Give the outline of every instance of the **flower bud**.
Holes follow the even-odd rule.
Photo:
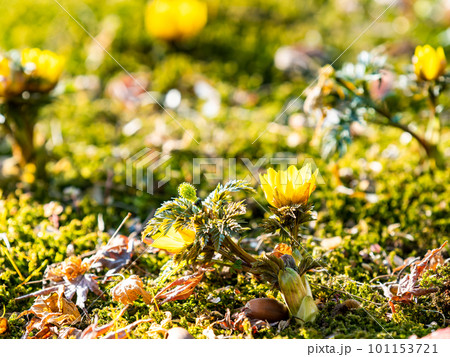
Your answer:
[[[184,198],[193,202],[197,200],[196,190],[194,186],[186,182],[183,183],[178,186],[178,192],[180,196]]]
[[[288,267],[283,270],[281,270],[278,277],[280,287],[284,300],[287,305],[292,316],[299,318],[303,322],[313,322],[318,312],[318,309],[312,297],[312,293],[305,273],[301,276],[294,270]]]
[[[307,295],[307,290],[304,285],[298,273],[289,267],[284,270],[280,271],[278,278],[281,291],[286,304],[288,307],[291,314],[295,317],[299,310],[303,299]]]
[[[305,296],[303,300],[299,310],[296,316],[305,322],[313,322],[315,319],[319,311],[315,303],[313,298],[310,296]]]

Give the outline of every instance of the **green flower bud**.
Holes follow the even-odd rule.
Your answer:
[[[282,295],[286,304],[287,305],[292,316],[299,318],[303,322],[313,322],[318,312],[318,309],[314,301],[309,283],[305,274],[301,276],[294,270],[288,267],[279,272],[278,279],[279,284]]]
[[[294,270],[288,267],[284,270],[280,270],[278,277],[280,287],[284,300],[290,311],[293,316],[295,316],[299,310],[303,299],[307,295],[307,290],[302,281],[298,273]]]
[[[193,202],[197,200],[196,190],[194,186],[189,183],[185,182],[181,184],[180,184],[178,188],[179,197],[180,196],[184,198]]]
[[[303,300],[299,310],[296,316],[305,322],[313,322],[315,319],[319,311],[315,303],[314,299],[310,296],[305,296]]]
[[[303,257],[299,250],[296,248],[292,250],[292,255],[295,261],[297,266],[298,266],[303,259]]]

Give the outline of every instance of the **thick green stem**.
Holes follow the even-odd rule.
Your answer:
[[[237,244],[235,243],[231,237],[226,237],[227,246],[233,254],[234,253],[240,259],[248,265],[251,266],[256,260],[253,256],[248,253],[241,247]]]
[[[4,125],[8,134],[11,144],[13,155],[19,165],[23,168],[28,163],[34,163],[36,159],[36,155],[37,151],[35,147],[34,136],[35,128],[38,112],[38,107],[34,105],[22,102],[8,101],[1,106],[6,119]]]

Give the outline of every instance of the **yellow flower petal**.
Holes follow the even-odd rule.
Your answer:
[[[443,75],[445,72],[446,66],[447,64],[445,54],[443,49],[440,45],[437,50],[437,56],[440,68],[439,69],[439,75]]]
[[[165,40],[173,40],[189,38],[195,36],[206,25],[207,19],[207,5],[201,1],[195,0],[154,0],[148,4],[145,15],[145,22],[148,33],[153,36]]]
[[[268,183],[272,186],[274,186],[276,183],[276,178],[277,172],[271,168],[269,168],[267,172]]]
[[[268,171],[266,175],[260,176],[261,182],[261,186],[268,202],[271,205],[278,208],[290,205],[303,203],[306,204],[310,195],[315,188],[315,182],[318,171],[317,169],[311,176],[311,165],[306,165],[299,171],[295,166],[291,166],[285,171],[281,170],[277,172],[271,168]]]
[[[414,70],[417,77],[423,80],[433,80],[437,78],[441,75],[445,73],[446,61],[445,54],[441,46],[435,50],[435,49],[429,45],[422,46],[416,46],[415,53],[413,58]]]
[[[181,252],[184,246],[184,242],[182,239],[178,239],[174,237],[163,236],[155,240],[151,245],[152,247],[156,248],[163,249],[171,253],[177,254],[177,253]]]
[[[191,230],[181,230],[177,231],[172,227],[165,235],[161,234],[154,237],[154,241],[150,245],[155,248],[163,249],[171,253],[177,254],[182,251],[185,247],[193,242],[195,238],[195,231]]]
[[[295,184],[298,177],[298,172],[297,168],[293,165],[290,165],[288,169],[288,176],[289,180],[290,180]]]
[[[54,88],[57,83],[62,72],[64,62],[62,57],[48,50],[41,50],[37,48],[33,48],[31,49],[24,49],[21,54],[21,64],[25,69],[25,73],[29,80],[28,86],[27,90],[42,92],[47,92]]]

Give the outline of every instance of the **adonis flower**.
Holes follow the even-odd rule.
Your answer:
[[[184,39],[192,37],[199,33],[205,25],[207,21],[207,7],[205,3],[197,0],[155,0],[148,5],[146,12],[146,27],[149,34],[157,38],[168,40]]]
[[[195,231],[188,229],[182,229],[176,230],[172,227],[166,234],[161,233],[153,237],[153,241],[150,246],[168,251],[168,252],[176,254],[182,251],[186,246],[190,245],[194,241],[195,237]],[[146,237],[143,241],[147,242]]]
[[[415,73],[417,77],[423,80],[433,80],[444,74],[445,70],[447,64],[445,54],[442,47],[435,49],[429,45],[422,46],[417,46],[415,52],[413,59],[414,69]]]
[[[11,59],[7,57],[0,57],[0,97],[8,97],[17,95],[23,92],[24,88],[24,78],[23,73],[18,72],[11,69],[13,65]]]
[[[298,170],[295,166],[291,165],[286,171],[280,170],[278,172],[270,168],[265,175],[260,175],[261,186],[265,194],[265,196],[269,204],[277,208],[298,204],[306,204],[312,192],[314,191],[316,178],[318,172],[317,170],[311,175],[311,165],[305,165],[302,169]]]
[[[31,49],[24,49],[21,54],[21,64],[27,77],[28,83],[28,90],[39,92],[48,92],[56,86],[62,72],[64,61],[60,56],[48,50],[42,50],[35,48]]]

